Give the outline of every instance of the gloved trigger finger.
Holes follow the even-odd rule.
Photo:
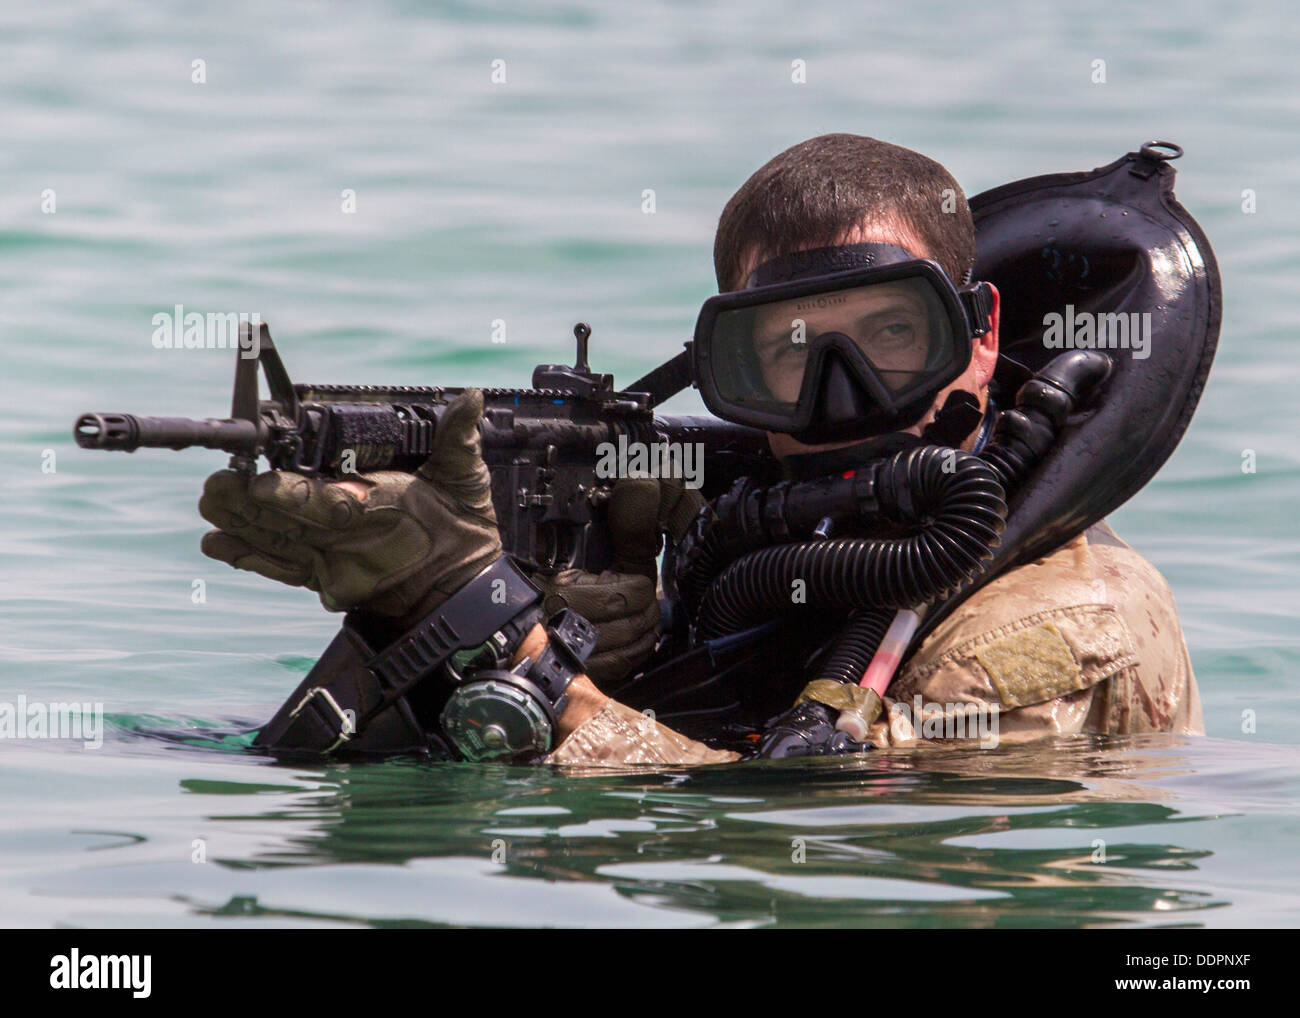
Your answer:
[[[597,625],[610,621],[638,615],[653,605],[657,608],[655,583],[645,576],[622,573],[603,573],[598,575],[582,574],[580,579],[588,582],[575,582],[554,585],[548,592],[544,607],[549,612],[567,606]]]
[[[626,478],[618,481],[614,486],[608,505],[608,520],[615,560],[620,565],[638,573],[654,576],[654,560],[660,549],[660,536],[657,521],[660,512],[661,496],[661,481],[649,478]]]
[[[659,605],[656,600],[642,611],[632,616],[616,618],[598,623],[598,636],[594,651],[598,653],[632,645],[644,639],[648,633],[653,638],[657,638],[660,616]]]

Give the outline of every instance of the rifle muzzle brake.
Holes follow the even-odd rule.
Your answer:
[[[251,421],[235,419],[204,419],[145,417],[119,413],[87,413],[79,417],[74,427],[74,438],[81,448],[129,452],[141,447],[179,449],[195,446],[222,450],[232,453],[256,454],[259,444],[258,426]]]

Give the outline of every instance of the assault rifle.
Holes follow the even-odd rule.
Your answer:
[[[603,449],[644,442],[644,447],[678,449],[689,443],[702,453],[703,493],[707,499],[725,490],[738,477],[764,471],[771,458],[763,433],[703,416],[656,416],[654,406],[689,385],[688,355],[680,354],[622,391],[614,390],[613,375],[592,373],[586,359],[590,327],[580,322],[574,329],[578,352],[574,366],[543,364],[534,369],[531,389],[484,388],[485,414],[481,427],[484,458],[492,477],[492,494],[504,547],[528,569],[549,573],[572,567],[598,573],[613,560],[603,509],[616,478],[597,468]],[[178,450],[191,447],[219,449],[231,454],[230,467],[252,476],[260,455],[274,468],[325,478],[385,469],[414,470],[429,454],[441,415],[464,388],[444,387],[292,384],[265,323],[242,324],[230,417],[222,419],[159,418],[119,413],[86,413],[77,419],[73,435],[81,448],[132,452],[142,447]],[[259,367],[265,377],[270,399],[258,399]]]

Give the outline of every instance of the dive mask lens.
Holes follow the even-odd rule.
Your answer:
[[[699,386],[711,411],[725,419],[814,441],[857,437],[911,426],[928,411],[934,396],[969,364],[971,330],[960,297],[935,262],[917,260],[720,295],[707,302],[698,323],[693,347]]]

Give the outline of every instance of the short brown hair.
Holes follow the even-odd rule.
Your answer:
[[[720,218],[715,239],[714,264],[720,291],[737,290],[745,284],[741,274],[750,255],[774,257],[802,249],[831,246],[860,223],[882,225],[896,223],[910,230],[957,285],[961,285],[975,261],[974,225],[964,193],[952,175],[939,163],[917,152],[864,136],[839,133],[817,136],[785,150],[754,173],[728,202]],[[951,189],[955,202],[945,203],[945,189]],[[945,204],[956,209],[945,213]]]

